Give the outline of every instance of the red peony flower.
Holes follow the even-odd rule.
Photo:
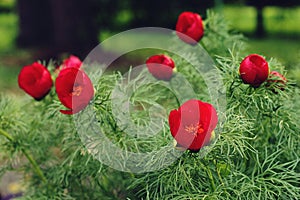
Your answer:
[[[207,103],[197,100],[192,99],[187,101],[177,110],[172,110],[169,115],[169,124],[171,133],[179,145],[183,147],[192,151],[198,151],[205,145],[209,144],[210,140],[214,133],[212,133],[216,126],[218,121],[218,117],[215,108],[211,104]]]
[[[285,78],[283,75],[276,71],[271,71],[269,77],[270,78],[266,81],[270,84],[271,83],[276,83],[276,87],[281,90],[284,90],[285,85],[287,82],[286,76]]]
[[[55,85],[57,94],[59,99],[63,105],[71,110],[60,110],[61,113],[66,114],[73,114],[77,113],[82,110],[87,106],[94,95],[94,89],[92,83],[90,79],[84,72],[77,68],[73,67],[69,67],[61,70],[56,80]]]
[[[197,44],[200,41],[204,34],[204,28],[201,16],[199,14],[190,12],[184,12],[179,15],[178,20],[176,26],[176,32],[179,38],[185,42],[193,45]]]
[[[34,99],[39,100],[43,99],[50,91],[52,86],[53,86],[53,83],[50,72],[48,71],[46,67],[41,64],[37,62],[27,66],[24,66],[20,72],[18,77],[18,81],[19,87],[25,91],[28,94],[34,98]]]
[[[173,69],[175,66],[174,61],[169,57],[165,55],[156,55],[149,57],[146,62],[147,67],[149,72],[156,78],[160,80],[166,80],[166,81],[171,79],[173,71]]]
[[[80,68],[82,64],[82,61],[77,57],[73,55],[71,55],[71,56],[63,61],[62,65],[62,69],[70,67]]]
[[[259,87],[268,77],[269,73],[269,69],[267,61],[262,57],[256,54],[252,54],[243,59],[240,65],[239,71],[241,78],[245,84],[249,84],[254,87]]]

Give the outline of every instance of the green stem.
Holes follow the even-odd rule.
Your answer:
[[[206,46],[203,41],[204,40],[200,40],[199,44],[200,42],[200,44],[203,48],[205,50],[208,52],[208,50]]]
[[[214,162],[215,168],[219,179],[222,185],[224,185],[224,183],[219,170],[218,169],[217,163],[215,159],[213,162]],[[225,190],[226,190],[226,189],[225,188]]]
[[[181,105],[180,102],[177,96],[176,95],[175,93],[174,96],[176,100],[176,102],[178,106],[178,109]]]
[[[211,182],[211,185],[214,192],[216,189],[216,188],[213,178],[211,170],[207,167],[206,166],[206,171],[208,175]]]
[[[0,130],[0,134],[7,138],[8,140],[13,141],[14,141],[13,137],[8,133],[5,131],[1,129]]]
[[[47,180],[43,173],[41,169],[33,158],[31,154],[29,154],[26,150],[22,148],[21,150],[22,152],[26,157],[31,164],[34,169],[36,173],[41,179],[45,184],[47,181]]]
[[[177,96],[176,97],[176,93],[172,92],[172,94],[175,98],[177,105],[178,109],[181,105],[181,104]],[[174,87],[173,86],[172,82],[170,82],[170,86],[171,90],[172,91]],[[163,86],[164,86],[164,85],[163,84]]]
[[[211,186],[214,192],[216,189],[216,188],[212,173],[208,166],[203,163],[201,163],[202,167],[206,170],[205,171],[209,178],[211,183]]]
[[[46,180],[46,179],[41,169],[33,158],[31,154],[28,153],[25,149],[21,148],[21,150],[22,152],[31,164],[36,173],[41,179],[45,184]],[[15,142],[14,138],[8,133],[5,131],[1,129],[0,130],[0,135],[1,135],[7,138],[9,141],[14,142]]]

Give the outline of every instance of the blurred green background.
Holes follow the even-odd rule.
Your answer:
[[[168,7],[158,8],[153,15],[147,15],[147,7],[152,13],[154,8],[149,6],[158,2],[146,1],[139,4],[135,0],[117,1],[113,4],[107,0],[91,0],[85,4],[98,5],[99,7],[92,6],[96,17],[92,18],[97,21],[96,25],[98,29],[97,36],[98,42],[116,33],[127,29],[141,26],[164,25],[169,28],[174,28],[176,21],[174,21],[180,12],[187,10],[198,11],[205,19],[205,10],[208,7],[223,15],[228,21],[231,27],[236,30],[245,34],[247,38],[248,48],[249,53],[256,53],[264,55],[268,58],[275,57],[285,65],[288,70],[288,76],[300,82],[300,5],[277,6],[264,6],[263,11],[264,26],[266,34],[262,37],[257,37],[256,32],[256,24],[257,10],[255,6],[250,6],[244,1],[225,1],[217,0],[209,2],[215,2],[205,7],[198,7],[192,3],[194,1],[187,1],[181,6],[177,1],[165,1],[163,6],[170,5],[175,12],[171,12]],[[19,14],[23,12],[22,18],[27,15],[23,13],[24,5],[18,6],[18,3],[26,3],[25,0],[0,0],[0,92],[20,94],[17,83],[17,76],[22,66],[32,63],[37,59],[49,59],[54,53],[48,50],[52,47],[52,40],[47,38],[57,26],[45,23],[40,32],[42,40],[44,34],[46,42],[41,45],[34,45],[17,42],[22,32],[22,26],[27,26],[28,20],[24,22]],[[156,21],[155,15],[162,10],[166,10],[161,15],[171,16],[169,18],[160,20],[161,24],[151,24],[151,22]],[[60,55],[66,55],[62,53],[74,53],[76,56],[76,51],[57,48]],[[122,42],[119,42],[120,47],[107,47],[107,50],[114,50],[122,47]],[[144,13],[140,12],[141,8],[145,8]],[[84,58],[84,53],[78,55]],[[66,34],[73,34],[72,30]],[[147,37],[138,35],[134,37]],[[62,2],[73,2],[71,1],[59,1]],[[100,9],[103,4],[104,8]]]

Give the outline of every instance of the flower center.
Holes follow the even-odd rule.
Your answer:
[[[202,134],[204,131],[202,124],[199,123],[195,125],[194,124],[188,125],[190,126],[185,126],[185,131],[187,131],[189,133],[193,134],[195,136],[199,135],[197,134]]]
[[[81,94],[82,90],[82,86],[78,85],[80,86],[73,86],[73,89],[71,95],[74,96],[79,96]]]

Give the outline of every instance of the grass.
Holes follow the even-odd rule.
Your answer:
[[[293,68],[295,65],[299,63],[300,59],[300,47],[299,43],[296,42],[296,40],[290,39],[280,38],[282,39],[276,38],[274,38],[270,37],[272,38],[260,39],[249,39],[248,42],[249,47],[248,48],[250,53],[256,53],[264,55],[267,57],[272,57],[276,58],[285,65],[289,68]]]
[[[1,90],[0,92],[4,91],[2,90],[6,91],[10,90],[14,88],[17,88],[17,76],[15,76],[19,73],[19,69],[17,68],[0,67],[0,86]]]
[[[17,17],[15,14],[11,13],[2,13],[0,16],[0,89],[1,87],[0,92],[5,92],[13,90],[17,87],[16,82],[17,84],[16,74],[18,74],[18,69],[14,66],[9,66],[9,63],[6,62],[7,58],[8,55],[12,53],[9,52],[15,51],[14,48],[14,42],[16,37],[17,31]]]
[[[135,32],[126,33],[122,33],[122,37],[118,37],[118,36],[117,32],[116,35],[113,33],[107,32],[100,34],[100,41],[102,41],[102,46],[105,50],[114,52],[119,53],[123,52],[129,49],[134,49],[132,45],[138,45],[139,48],[142,48],[144,46],[158,46],[166,39],[171,36],[157,32],[153,33],[154,32],[140,31],[133,31]],[[151,49],[144,49],[146,48],[139,50],[134,50],[136,51],[130,53],[130,55],[132,55],[137,58],[141,57],[150,56],[152,52],[153,53],[157,52],[157,50]],[[134,40],[136,43],[132,44]]]
[[[14,42],[17,36],[18,29],[17,25],[18,21],[18,18],[16,14],[12,13],[1,13],[0,16],[0,50],[1,56],[4,52],[4,55],[7,51],[12,49],[13,47],[14,49]]]
[[[288,8],[270,7],[266,7],[263,12],[264,16],[264,22],[266,31],[270,34],[279,34],[298,35],[299,37],[300,31],[300,25],[299,27],[300,19],[300,7]],[[255,29],[256,25],[256,11],[254,7],[246,6],[225,6],[223,10],[224,17],[229,21],[233,28],[242,32],[249,33],[253,33]]]
[[[17,77],[18,74],[22,65],[26,64],[30,59],[30,53],[24,50],[16,48],[15,43],[18,31],[18,16],[14,13],[1,13],[0,16],[0,93],[5,92],[14,92],[12,93],[21,92],[18,90]],[[6,3],[11,1],[2,1]]]

